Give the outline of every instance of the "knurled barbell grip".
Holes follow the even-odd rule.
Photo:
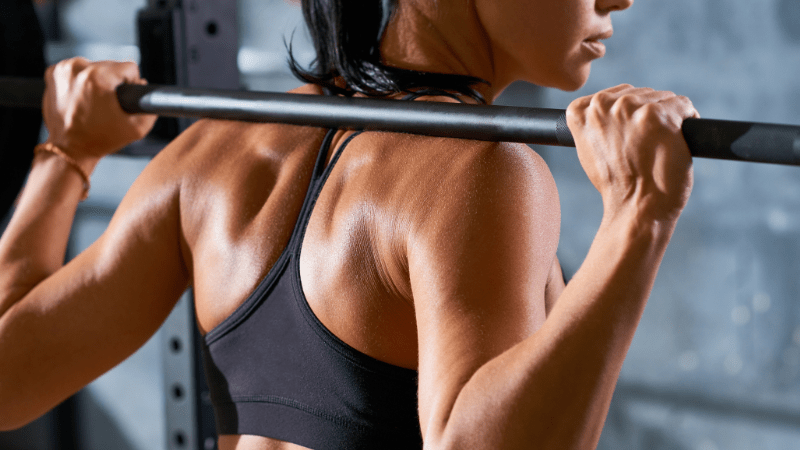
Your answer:
[[[564,110],[552,109],[422,102],[403,102],[383,100],[280,93],[183,88],[153,85],[122,85],[116,90],[123,110],[133,113],[150,113],[167,116],[223,119],[262,122],[273,122],[322,127],[393,131],[444,137],[563,146],[575,146],[566,124]],[[698,157],[792,165],[800,165],[800,126],[704,119],[686,119],[682,128],[692,155]],[[40,107],[43,84],[41,80],[0,78],[0,106]]]
[[[707,119],[685,119],[682,125],[682,131],[693,156],[698,157],[789,165],[800,165],[800,126]]]

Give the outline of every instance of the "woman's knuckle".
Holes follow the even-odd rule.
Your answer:
[[[589,105],[589,109],[604,110],[608,110],[613,105],[614,99],[611,93],[605,92],[599,92],[591,97]]]
[[[614,116],[620,119],[627,119],[631,117],[639,107],[641,103],[640,99],[635,94],[624,94],[617,99],[613,105],[611,111]]]
[[[90,91],[97,87],[99,83],[99,80],[97,74],[97,68],[90,67],[85,69],[77,75],[76,80],[77,85],[81,87],[82,90]]]
[[[686,96],[682,95],[681,95],[677,97],[678,101],[682,103],[687,107],[691,108],[695,108],[694,107],[692,100]]]
[[[573,114],[576,114],[587,109],[590,105],[592,100],[592,96],[584,96],[576,99],[571,102],[568,106],[567,111],[572,111]]]
[[[99,72],[99,68],[96,66],[90,66],[86,68],[82,71],[82,73],[83,77],[88,81],[96,81],[99,76],[100,76]]]
[[[639,94],[633,93],[627,93],[619,97],[618,102],[626,106],[638,106],[643,102]]]
[[[53,69],[55,73],[58,73],[66,71],[72,72],[72,64],[70,60],[62,60],[53,65]]]
[[[632,116],[631,121],[637,128],[643,130],[647,130],[651,128],[654,122],[652,117],[649,113],[647,108],[643,107],[636,110]]]
[[[617,102],[612,105],[610,112],[611,116],[618,120],[627,120],[630,116],[630,108],[623,102]]]
[[[127,61],[121,63],[121,67],[125,70],[133,71],[138,72],[139,69],[137,64],[133,62],[129,61]]]
[[[581,102],[572,102],[568,107],[566,111],[566,117],[568,125],[581,125],[585,123],[585,116],[586,106]]]
[[[643,109],[647,117],[653,119],[657,119],[661,120],[664,116],[664,106],[660,103],[654,102],[652,103],[648,103],[643,106]]]
[[[86,61],[84,58],[78,57],[74,57],[63,61],[65,68],[74,74],[80,72],[84,68]]]
[[[605,104],[612,102],[613,102],[616,97],[616,95],[610,92],[606,91],[600,91],[594,96],[595,100]]]

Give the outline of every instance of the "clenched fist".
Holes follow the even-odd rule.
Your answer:
[[[46,85],[43,102],[44,121],[49,133],[48,141],[58,147],[81,164],[93,167],[99,159],[145,136],[151,129],[157,117],[153,115],[131,115],[124,112],[118,104],[115,88],[122,83],[137,84],[147,84],[140,76],[137,64],[130,62],[116,62],[106,61],[93,63],[83,58],[71,58],[48,68],[45,75]]]
[[[567,123],[574,137],[580,161],[590,180],[602,195],[605,211],[609,215],[624,210],[633,211],[639,217],[657,220],[674,220],[679,216],[687,201],[692,188],[692,160],[681,130],[683,119],[700,116],[689,99],[671,92],[621,85],[572,101],[567,110]]]

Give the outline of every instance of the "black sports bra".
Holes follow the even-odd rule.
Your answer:
[[[417,372],[380,361],[355,350],[330,332],[316,317],[307,302],[300,281],[300,250],[311,213],[328,176],[346,147],[360,132],[349,135],[326,169],[325,162],[335,133],[333,129],[326,134],[315,165],[310,186],[288,245],[264,279],[238,309],[205,336],[203,348],[204,362],[219,434],[234,435],[246,434],[269,437],[316,449],[422,449],[417,402]],[[442,92],[420,91],[404,99],[411,100],[424,95],[450,95]]]
[[[331,129],[326,136],[316,162],[310,186],[298,220],[288,245],[276,263],[256,289],[234,313],[205,336],[204,361],[219,434],[251,434],[283,440],[315,449],[349,449],[372,448],[399,449],[422,448],[417,408],[417,373],[372,358],[352,348],[327,330],[312,312],[303,293],[300,280],[299,257],[305,231],[315,203],[329,174],[345,148],[359,133],[351,134],[326,169],[325,162],[335,131]]]
[[[216,415],[217,433],[228,435],[258,435],[290,442],[315,449],[420,449],[422,444],[417,405],[417,372],[380,361],[355,350],[326,329],[310,309],[301,286],[299,260],[304,235],[315,203],[331,171],[348,144],[362,132],[357,132],[348,137],[326,169],[325,161],[336,131],[332,130],[327,133],[318,155],[309,189],[289,243],[275,264],[254,291],[234,313],[205,336],[203,349],[206,375]],[[409,100],[425,95],[432,95],[430,91],[422,91],[405,98]]]

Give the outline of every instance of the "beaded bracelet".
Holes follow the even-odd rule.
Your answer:
[[[77,161],[65,153],[59,148],[50,142],[46,142],[36,146],[34,150],[34,154],[45,152],[51,153],[59,157],[76,170],[84,181],[84,191],[81,200],[82,201],[87,199],[90,188],[90,178],[88,173],[79,165]]]

